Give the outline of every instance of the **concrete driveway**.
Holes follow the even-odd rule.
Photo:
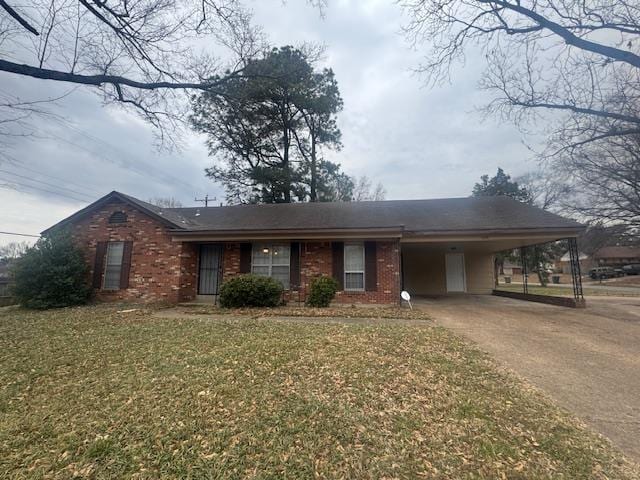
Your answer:
[[[571,411],[597,431],[605,435],[633,460],[640,462],[640,297],[589,297],[587,309],[573,309],[489,296],[460,296],[416,300],[416,305],[427,310],[438,324],[449,328],[475,342],[499,361],[547,393],[561,405]]]

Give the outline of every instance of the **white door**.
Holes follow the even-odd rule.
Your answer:
[[[466,292],[464,253],[446,253],[446,276],[447,292]]]

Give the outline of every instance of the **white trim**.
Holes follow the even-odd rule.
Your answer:
[[[343,275],[344,291],[351,292],[361,292],[365,291],[365,286],[366,278],[365,271],[366,267],[365,260],[366,262],[364,242],[350,242],[344,244],[343,253]],[[347,246],[357,246],[361,247],[362,251],[362,270],[346,270],[346,256]],[[362,274],[362,288],[346,288],[347,282],[347,273],[352,274]]]

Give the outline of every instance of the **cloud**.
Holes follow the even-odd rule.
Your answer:
[[[450,84],[428,89],[411,70],[419,64],[423,52],[410,49],[400,33],[403,13],[392,2],[332,0],[323,18],[305,2],[262,1],[253,3],[256,23],[261,24],[273,45],[297,44],[312,42],[326,45],[326,64],[335,71],[344,101],[344,109],[339,118],[344,146],[343,151],[327,154],[331,159],[342,164],[344,170],[353,175],[365,175],[384,184],[390,198],[424,198],[468,195],[481,174],[494,172],[500,165],[515,176],[534,168],[520,134],[513,126],[490,119],[484,122],[474,109],[489,100],[476,87],[484,62],[481,56],[468,55],[466,64],[453,70]],[[173,196],[187,205],[194,205],[193,198],[208,193],[223,199],[222,189],[204,177],[204,168],[210,165],[203,137],[190,133],[184,140],[184,149],[179,152],[157,152],[151,128],[136,117],[118,108],[102,106],[100,98],[80,87],[61,102],[58,110],[67,120],[37,120],[37,137],[17,139],[8,153],[30,171],[10,163],[0,155],[0,168],[61,187],[57,196],[45,191],[58,189],[0,173],[0,184],[11,181],[34,185],[41,189],[16,186],[22,193],[0,188],[0,229],[28,233],[38,232],[111,190],[119,190],[142,199],[161,196]],[[2,74],[2,91],[25,97],[52,96],[68,90],[68,86]],[[17,239],[0,236],[0,243]]]

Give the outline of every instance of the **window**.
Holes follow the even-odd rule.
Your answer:
[[[108,290],[116,290],[120,289],[120,284],[124,247],[124,242],[109,242],[107,246],[103,289]]]
[[[121,211],[117,211],[112,214],[109,219],[109,224],[126,223],[127,219],[127,217],[125,213]]]
[[[290,245],[253,244],[251,269],[253,274],[270,277],[280,281],[285,289],[289,289],[290,279]]]
[[[345,244],[344,249],[344,289],[348,291],[364,291],[364,267],[365,263],[364,252],[364,244]]]

